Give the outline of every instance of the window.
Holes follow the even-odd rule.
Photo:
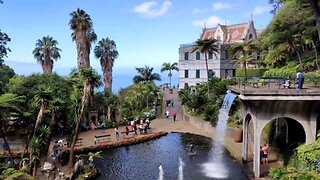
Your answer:
[[[249,39],[252,39],[253,35],[251,34],[249,34]]]
[[[184,87],[185,89],[189,87],[187,82],[186,84],[185,82]]]
[[[189,71],[187,70],[185,70],[185,78],[188,78],[189,76]]]
[[[200,70],[196,70],[196,78],[200,78]]]
[[[213,53],[214,52],[210,51],[208,53],[208,59],[213,59]]]
[[[200,60],[200,52],[196,52],[196,60]]]
[[[215,75],[215,73],[211,68],[208,72],[208,76],[209,80],[211,78]]]
[[[228,59],[229,57],[229,53],[227,48],[225,51],[225,59]]]
[[[190,53],[186,52],[184,54],[184,60],[188,60],[189,58],[189,54]]]

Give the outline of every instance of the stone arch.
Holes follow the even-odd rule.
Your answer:
[[[308,123],[306,121],[298,120],[297,120],[298,118],[296,116],[292,115],[288,115],[286,116],[277,116],[272,118],[271,120],[267,121],[261,121],[260,124],[260,128],[257,129],[257,133],[258,131],[260,135],[261,134],[264,128],[270,123],[277,119],[287,119],[295,122],[300,125],[303,131],[305,139],[305,142],[307,142],[308,133],[308,129],[310,128]]]
[[[287,164],[289,159],[293,154],[294,149],[299,146],[299,144],[307,142],[306,141],[307,134],[302,122],[295,119],[287,117],[280,117],[265,122],[262,124],[264,124],[261,129],[260,136],[260,146],[266,143],[268,143],[274,145],[281,151],[279,151],[283,156],[284,164]],[[272,129],[266,138],[267,138],[267,141],[263,142],[261,142],[264,133],[263,132],[268,126],[269,125],[270,125]]]

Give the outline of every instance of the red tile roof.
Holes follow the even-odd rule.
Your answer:
[[[225,43],[229,44],[242,42],[246,37],[247,34],[250,27],[250,24],[254,22],[250,21],[246,23],[245,23],[229,25],[219,25],[216,27],[220,26],[222,29],[224,33],[226,33],[223,44],[224,43]],[[203,30],[202,39],[207,39],[212,38],[217,28],[208,28]]]

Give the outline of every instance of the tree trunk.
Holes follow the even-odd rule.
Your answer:
[[[320,8],[318,2],[318,0],[308,0],[314,12],[314,16],[316,21],[316,28],[318,32],[318,37],[320,40]]]
[[[78,67],[79,69],[83,68],[87,68],[90,67],[90,60],[89,56],[90,48],[89,50],[87,49],[91,47],[88,47],[87,44],[87,39],[86,35],[84,31],[77,31],[76,34],[76,39],[77,55]]]
[[[82,120],[84,117],[85,112],[84,112],[86,107],[88,104],[91,93],[92,86],[90,82],[88,81],[86,81],[84,85],[83,92],[82,100],[81,101],[81,107],[79,115],[76,120],[76,123],[75,132],[73,136],[71,145],[70,150],[69,162],[68,164],[71,169],[73,166],[73,164],[74,148],[78,137],[80,124]]]
[[[169,76],[168,74],[170,82],[170,87],[172,88],[171,84],[171,80],[172,74],[171,70],[169,70]]]
[[[110,59],[108,59],[107,62],[107,77],[106,81],[108,88],[108,89],[112,94],[112,77],[113,61]]]
[[[37,162],[34,163],[33,172],[33,177],[35,178],[36,177],[37,169]]]
[[[209,80],[209,72],[207,58],[207,52],[204,52],[205,56],[206,69],[207,75],[207,86],[208,86],[207,88],[208,100],[210,96],[210,90],[209,83],[210,85]]]
[[[46,74],[52,74],[53,64],[53,62],[50,57],[45,57],[45,59],[42,65],[43,67],[42,66],[43,70],[43,73]]]
[[[244,83],[248,82],[247,81],[247,66],[246,68],[247,65],[244,61],[243,66],[244,64],[244,70],[245,78]]]
[[[300,55],[301,54],[297,51],[299,50],[296,51],[298,56],[300,67],[301,69],[302,67],[302,63]]]
[[[35,132],[36,130],[39,126],[43,120],[45,112],[45,106],[43,102],[41,102],[41,106],[39,111],[38,114],[36,122],[34,129]],[[43,101],[42,99],[41,101]]]

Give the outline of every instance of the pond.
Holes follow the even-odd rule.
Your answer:
[[[162,166],[163,172],[163,180],[179,179],[183,176],[183,180],[203,180],[216,179],[207,177],[203,167],[210,159],[212,139],[196,135],[181,133],[172,133],[157,139],[144,143],[126,147],[104,150],[102,154],[103,159],[96,159],[95,162],[96,166],[103,172],[97,179],[102,180],[155,180],[159,179],[159,166]],[[213,167],[215,171],[219,171],[224,173],[224,178],[215,178],[218,179],[247,179],[240,164],[238,163],[225,151],[223,154],[224,169],[220,171],[218,167]],[[196,156],[189,156],[189,146],[191,143],[195,146]],[[180,157],[183,163],[183,169],[181,172],[181,164],[179,159]],[[179,165],[180,167],[180,174],[179,171]]]

